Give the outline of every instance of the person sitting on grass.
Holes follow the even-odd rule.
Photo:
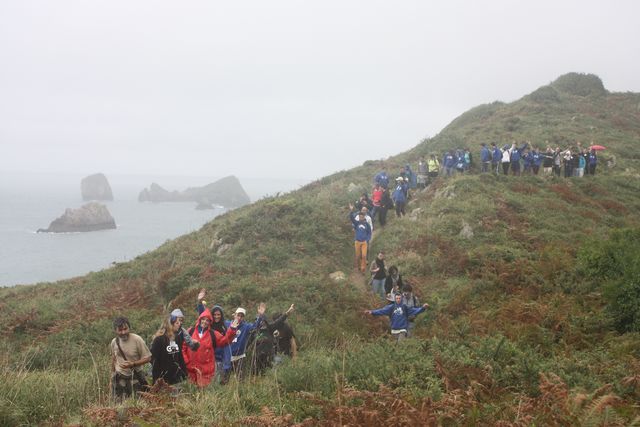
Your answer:
[[[112,374],[111,382],[112,396],[117,400],[131,396],[136,392],[144,390],[148,385],[144,374],[141,367],[151,361],[151,354],[143,339],[137,334],[131,333],[129,320],[125,317],[118,317],[113,322],[114,330],[117,335],[111,342],[110,347],[112,358],[111,370]]]
[[[430,306],[426,303],[418,307],[410,308],[402,302],[403,296],[401,293],[395,295],[393,302],[382,308],[374,310],[366,310],[365,314],[376,316],[380,316],[384,315],[390,317],[390,324],[391,334],[393,338],[397,342],[404,340],[408,336],[409,326],[409,319],[412,315],[414,317],[423,312]]]

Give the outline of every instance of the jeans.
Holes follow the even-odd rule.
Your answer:
[[[372,279],[372,289],[373,293],[378,295],[382,298],[384,299],[385,297],[385,292],[384,287],[386,279],[382,278],[384,279]]]

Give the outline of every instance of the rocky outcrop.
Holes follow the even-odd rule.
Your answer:
[[[60,217],[54,220],[47,229],[39,229],[38,232],[62,233],[67,232],[85,232],[109,229],[116,229],[115,221],[105,206],[95,202],[91,202],[77,209],[66,209],[65,213]]]
[[[238,180],[235,176],[230,176],[202,187],[189,188],[182,192],[176,191],[169,191],[154,182],[148,189],[144,189],[139,195],[138,200],[141,202],[196,202],[202,205],[220,205],[233,208],[242,206],[250,203],[250,199]]]
[[[105,175],[101,173],[92,175],[88,176],[82,179],[81,184],[81,192],[83,201],[99,200],[100,201],[113,201],[113,192]]]
[[[211,210],[215,209],[215,206],[212,204],[206,201],[199,201],[195,209],[198,210]]]

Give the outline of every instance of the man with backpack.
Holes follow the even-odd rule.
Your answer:
[[[117,336],[110,342],[110,351],[112,356],[111,373],[112,371],[111,386],[113,398],[120,399],[132,396],[134,393],[144,390],[148,385],[142,367],[151,361],[151,353],[143,339],[138,335],[131,332],[129,320],[125,317],[118,317],[113,322],[114,330]]]

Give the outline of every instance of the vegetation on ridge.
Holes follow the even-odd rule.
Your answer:
[[[638,274],[640,215],[640,150],[640,94],[584,93],[574,87],[597,87],[589,76],[567,75],[543,89],[510,104],[495,103],[473,109],[459,117],[434,138],[384,162],[390,174],[423,155],[461,146],[477,151],[480,142],[526,140],[564,145],[577,141],[603,143],[616,167],[601,167],[599,176],[574,179],[470,175],[438,180],[425,191],[417,192],[408,208],[411,218],[392,219],[385,229],[377,230],[372,252],[383,248],[391,265],[395,263],[433,309],[417,319],[416,338],[396,347],[385,339],[386,322],[367,319],[360,312],[379,303],[366,292],[365,279],[353,274],[345,284],[330,281],[329,272],[352,270],[352,238],[345,205],[359,194],[347,190],[351,182],[366,190],[381,164],[377,161],[318,180],[295,192],[265,199],[223,215],[201,228],[131,262],[64,282],[0,289],[0,317],[11,334],[0,344],[1,424],[60,422],[103,425],[140,421],[163,423],[167,416],[179,424],[229,423],[263,425],[366,423],[380,422],[478,425],[546,425],[591,424],[623,425],[638,421],[640,384],[640,334],[638,330]],[[202,285],[228,311],[241,303],[252,312],[259,301],[266,301],[272,314],[295,302],[299,311],[291,321],[302,344],[301,358],[294,364],[286,362],[259,378],[201,392],[187,386],[185,395],[175,400],[160,393],[151,399],[141,399],[122,411],[107,401],[108,362],[105,351],[112,334],[110,319],[119,312],[130,316],[135,332],[148,339],[168,307],[181,307],[192,323],[195,296]],[[474,230],[470,240],[459,234],[465,223]]]

